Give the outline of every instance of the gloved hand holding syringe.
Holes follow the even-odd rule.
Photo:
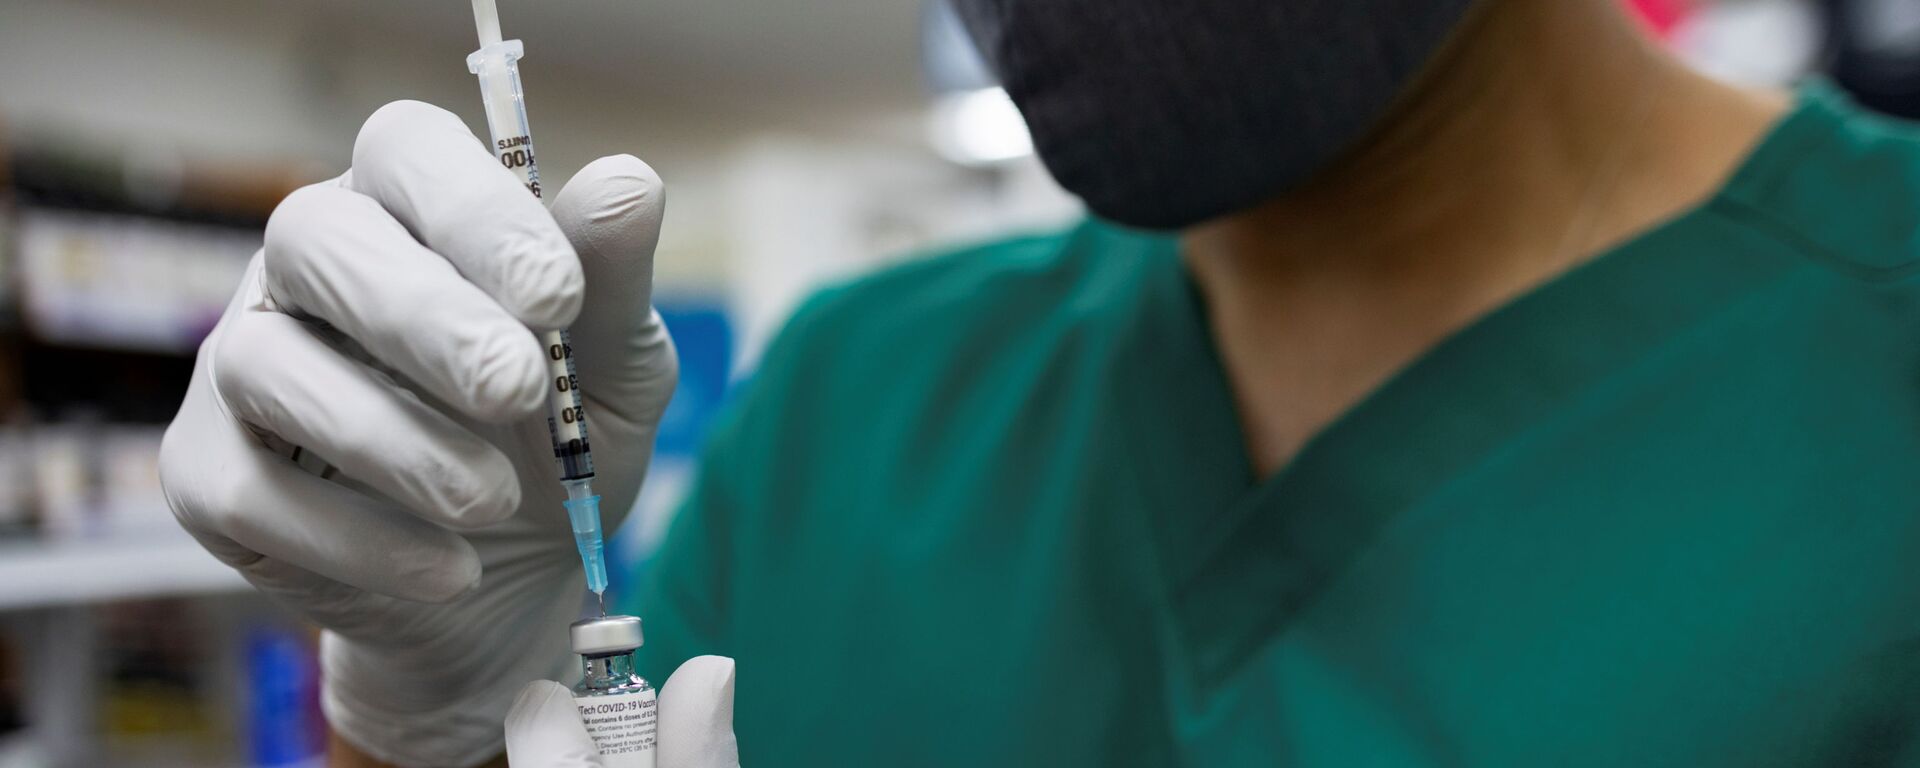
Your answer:
[[[607,586],[599,498],[591,489],[594,470],[583,403],[569,335],[566,330],[548,330],[538,334],[546,355],[548,374],[548,420],[557,470],[568,497],[564,504],[584,567],[588,589],[598,597],[604,614],[604,593]],[[517,64],[524,51],[519,40],[503,41],[494,0],[472,0],[480,48],[467,58],[468,69],[479,78],[492,149],[503,165],[516,173],[536,199],[541,196],[540,179]]]
[[[236,295],[201,348],[185,399],[160,451],[161,480],[178,521],[213,555],[321,628],[322,707],[341,747],[398,765],[472,765],[500,755],[508,709],[530,680],[573,679],[581,663],[569,650],[567,624],[578,618],[583,548],[594,587],[603,585],[591,515],[576,538],[559,520],[563,505],[604,494],[605,527],[616,528],[637,497],[678,371],[673,345],[651,301],[653,258],[665,209],[665,186],[649,166],[630,154],[614,154],[588,163],[564,185],[533,175],[531,145],[506,160],[452,112],[418,101],[398,101],[376,110],[352,139],[352,164],[340,176],[299,189],[277,207]],[[660,690],[660,768],[731,765],[730,743],[731,662],[707,659]],[[509,47],[483,48],[490,120],[501,140],[525,136]],[[588,738],[577,717],[521,718],[517,732]],[[565,356],[571,346],[587,390],[576,389]],[[591,465],[579,415],[594,414]],[[528,193],[536,180],[550,206]],[[521,747],[566,747],[534,739]],[[467,50],[447,51],[452,67]]]

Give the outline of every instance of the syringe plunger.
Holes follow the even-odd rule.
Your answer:
[[[483,48],[488,45],[500,42],[502,37],[495,0],[472,0],[476,26],[480,43]]]

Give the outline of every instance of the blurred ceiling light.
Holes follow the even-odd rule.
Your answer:
[[[921,35],[923,71],[934,100],[928,120],[928,139],[936,151],[950,161],[969,166],[989,166],[1025,157],[1034,151],[1025,122],[984,61],[947,0],[926,0],[923,9]]]
[[[937,97],[929,122],[929,139],[936,151],[949,160],[963,165],[974,166],[992,165],[1018,159],[1033,154],[1033,144],[1024,120],[1005,91],[997,86],[968,91],[949,93]]]

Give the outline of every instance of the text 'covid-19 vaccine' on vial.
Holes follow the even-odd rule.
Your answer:
[[[602,756],[605,768],[655,768],[657,715],[655,688],[634,672],[634,653],[643,643],[640,618],[628,616],[605,616],[577,621],[569,627],[573,651],[582,657],[583,679],[572,688],[582,721]]]

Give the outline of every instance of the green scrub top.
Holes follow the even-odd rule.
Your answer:
[[[1090,222],[1062,235],[1015,240],[903,266],[818,295],[789,324],[717,436],[636,606],[647,622],[643,669],[656,682],[693,654],[737,657],[736,731],[747,766],[1810,766],[1920,764],[1920,280],[1920,133],[1864,112],[1817,84],[1711,199],[1503,308],[1440,344],[1325,430],[1275,477],[1254,476],[1219,360],[1173,240]]]

